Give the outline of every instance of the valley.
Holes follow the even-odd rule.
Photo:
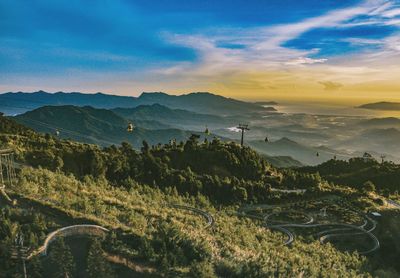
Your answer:
[[[138,98],[122,98],[121,102],[116,102],[117,96],[110,96],[107,110],[96,104],[97,98],[107,99],[108,95],[94,95],[92,101],[88,95],[75,93],[68,97],[60,92],[54,101],[48,100],[49,106],[44,106],[15,116],[16,120],[38,131],[53,134],[59,130],[61,138],[70,138],[79,141],[107,146],[125,141],[130,143],[139,149],[144,139],[151,144],[166,144],[171,140],[184,141],[193,133],[210,140],[217,135],[221,140],[239,142],[240,135],[235,128],[239,123],[247,123],[251,129],[245,136],[245,143],[254,148],[261,154],[276,157],[289,157],[294,160],[285,165],[285,160],[277,162],[280,167],[293,166],[297,161],[304,165],[317,165],[333,158],[346,159],[356,156],[361,156],[366,152],[379,160],[382,156],[386,161],[400,162],[400,154],[397,150],[396,145],[400,138],[400,123],[396,117],[377,118],[372,116],[307,114],[303,113],[284,113],[279,111],[281,105],[274,102],[266,102],[272,106],[265,106],[265,103],[250,103],[222,97],[208,93],[194,93],[181,96],[174,96],[161,93],[144,93]],[[31,94],[7,94],[7,99],[28,100],[35,104],[33,99],[37,94],[37,106],[45,93],[40,92]],[[126,128],[129,123],[133,123],[136,131],[131,134],[126,132]],[[269,160],[275,163],[277,158]],[[206,104],[212,102],[212,107]],[[205,129],[211,133],[206,134]]]

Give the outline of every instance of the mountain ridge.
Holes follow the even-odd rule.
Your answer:
[[[206,92],[197,92],[180,95],[171,95],[161,92],[143,92],[139,97],[112,95],[101,93],[90,94],[78,92],[73,92],[69,93],[61,92],[49,93],[42,90],[30,93],[20,92],[15,93],[11,92],[0,94],[0,111],[10,115],[20,114],[47,105],[67,105],[84,106],[89,105],[98,108],[104,108],[109,109],[121,107],[122,108],[133,108],[142,105],[149,105],[157,103],[168,107],[172,109],[182,109],[198,113],[221,115],[238,115],[251,112],[261,112],[270,110],[253,103],[246,102]]]
[[[375,110],[394,111],[400,111],[400,104],[399,102],[395,102],[381,101],[382,102],[369,103],[358,106],[357,107],[357,108]]]
[[[54,134],[58,129],[61,138],[71,138],[81,142],[98,144],[104,146],[115,144],[119,144],[124,141],[128,142],[137,148],[140,148],[144,139],[150,144],[167,143],[174,138],[178,141],[186,140],[192,132],[173,128],[155,130],[151,130],[136,126],[133,133],[127,132],[126,127],[130,121],[116,114],[112,110],[94,108],[89,106],[80,107],[68,105],[66,106],[44,106],[17,116],[13,118],[20,123],[28,126],[40,132],[44,132]]]

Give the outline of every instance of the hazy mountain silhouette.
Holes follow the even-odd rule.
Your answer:
[[[335,155],[339,159],[346,159],[349,157],[344,154],[338,152],[332,149],[325,147],[313,147],[304,145],[296,142],[288,138],[284,137],[276,141],[266,143],[262,140],[257,140],[248,142],[250,146],[259,152],[271,156],[289,156],[303,164],[308,165],[316,165],[328,160],[332,159]]]
[[[253,103],[249,103],[208,93],[192,93],[177,96],[159,92],[153,93],[143,93],[138,97],[109,95],[101,93],[93,94],[85,94],[76,92],[70,93],[58,92],[53,94],[42,91],[31,93],[25,93],[21,92],[0,94],[0,111],[10,115],[19,114],[47,105],[66,105],[85,106],[89,105],[96,108],[107,108],[107,109],[120,107],[125,108],[133,108],[142,105],[160,104],[171,108],[188,110],[193,112],[220,115],[238,115],[243,113],[268,111],[269,110],[259,105]]]
[[[371,103],[358,106],[358,108],[368,109],[375,110],[379,110],[396,111],[400,111],[400,103],[396,102],[377,102],[375,103]]]

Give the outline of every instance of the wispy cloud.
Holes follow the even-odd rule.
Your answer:
[[[342,84],[338,82],[326,81],[319,81],[321,82],[317,82],[322,85],[323,85],[325,90],[328,91],[334,91],[339,89],[344,86]]]
[[[310,65],[318,63],[324,63],[328,60],[324,57],[316,58],[311,57],[319,53],[319,49],[314,49],[308,50],[284,47],[285,43],[292,40],[309,31],[319,28],[343,28],[361,16],[375,17],[381,19],[383,15],[395,15],[397,9],[391,9],[393,3],[385,1],[367,1],[356,7],[351,7],[332,11],[323,15],[303,20],[299,22],[272,26],[243,29],[233,29],[217,30],[213,33],[207,35],[201,34],[166,34],[165,37],[169,42],[192,48],[199,54],[199,60],[192,65],[206,68],[210,70],[217,70],[229,68],[231,70],[235,68],[239,70],[248,69],[275,69],[283,66],[292,65]],[[222,47],[226,42],[240,44],[241,48],[230,48]],[[367,40],[357,40],[357,38],[350,38],[352,43],[366,44]]]
[[[315,59],[306,57],[300,57],[293,60],[286,62],[286,65],[306,65],[320,63],[325,63],[328,59],[323,58],[319,59]]]
[[[191,63],[182,63],[162,71],[166,76],[186,78],[203,82],[205,87],[207,82],[231,90],[241,87],[245,90],[253,89],[268,91],[270,87],[277,87],[281,86],[281,90],[292,91],[287,84],[292,83],[300,85],[309,84],[308,90],[319,90],[311,84],[322,84],[324,90],[336,90],[343,87],[343,83],[358,83],[367,77],[374,80],[382,79],[385,71],[380,64],[391,64],[397,66],[394,61],[398,59],[400,48],[400,42],[397,35],[392,35],[386,38],[380,39],[350,36],[338,40],[352,45],[359,48],[358,53],[342,54],[338,50],[336,55],[329,57],[321,55],[324,49],[316,48],[309,49],[284,46],[286,43],[299,37],[308,32],[318,29],[344,30],[358,26],[370,26],[394,24],[387,21],[398,20],[398,8],[393,1],[370,0],[356,6],[334,10],[318,16],[306,19],[293,23],[251,28],[230,28],[211,30],[202,33],[188,34],[181,34],[163,33],[163,37],[171,43],[191,48],[197,52],[198,59]],[[368,61],[379,58],[386,60],[369,66]],[[320,81],[328,79],[333,75],[342,82]],[[228,47],[231,45],[240,45],[240,47]],[[284,75],[274,74],[282,71]],[[323,41],[326,38],[315,38]],[[262,80],[267,78],[269,83]],[[246,82],[242,80],[248,78]]]

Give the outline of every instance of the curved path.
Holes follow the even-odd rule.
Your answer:
[[[103,237],[109,230],[101,226],[86,224],[81,225],[76,225],[64,227],[50,233],[46,238],[43,245],[32,251],[27,258],[28,260],[38,255],[46,255],[49,246],[52,242],[58,238],[63,237],[79,235],[101,236]]]
[[[213,224],[214,226],[214,219],[212,215],[207,212],[193,207],[182,205],[177,204],[173,204],[169,206],[174,208],[191,211],[201,215],[202,216],[207,220],[206,226],[205,227],[207,228],[212,226]]]
[[[281,224],[268,224],[268,219],[272,216],[278,214],[282,212],[274,212],[265,216],[263,220],[265,221],[265,227],[269,229],[276,230],[277,230],[286,234],[287,235],[287,239],[284,243],[284,245],[289,245],[293,242],[295,238],[293,233],[283,226],[287,225],[287,223]],[[303,214],[309,219],[305,222],[296,225],[303,225],[308,227],[309,224],[313,223],[314,219],[313,217],[307,214]],[[286,211],[289,212],[296,212],[294,211]]]
[[[290,245],[294,240],[294,234],[287,228],[311,228],[330,227],[332,228],[320,232],[316,235],[321,243],[324,243],[332,238],[362,235],[367,235],[373,242],[373,247],[365,251],[358,251],[358,253],[363,255],[371,253],[379,249],[380,245],[378,238],[371,233],[377,227],[377,222],[368,216],[363,214],[364,222],[360,225],[341,223],[326,223],[324,224],[314,223],[314,219],[310,214],[303,213],[308,220],[303,223],[288,223],[283,222],[279,223],[268,223],[269,218],[280,213],[291,212],[298,212],[289,210],[287,211],[270,213],[263,217],[247,213],[260,209],[272,208],[274,206],[266,205],[262,205],[258,206],[256,205],[249,208],[243,209],[239,215],[265,221],[265,227],[272,230],[277,230],[287,235],[287,239],[284,243],[284,245]],[[371,224],[371,228],[365,229],[369,224]],[[349,209],[358,214],[362,213]]]
[[[373,252],[380,248],[380,244],[378,238],[370,232],[356,226],[348,225],[349,226],[353,226],[351,227],[340,229],[335,229],[338,233],[331,234],[331,233],[328,234],[320,237],[320,242],[323,243],[332,238],[340,237],[344,237],[358,235],[366,235],[372,239],[373,243],[373,247],[365,251],[358,251],[359,254],[365,255]],[[349,229],[350,231],[351,229],[358,230],[358,232],[356,232],[348,233]],[[332,232],[332,230],[329,231]]]
[[[287,235],[287,240],[285,241],[283,245],[289,245],[294,241],[295,237],[293,233],[287,229],[283,227],[278,225],[274,225],[270,226],[266,225],[265,227],[271,230],[277,230]]]

